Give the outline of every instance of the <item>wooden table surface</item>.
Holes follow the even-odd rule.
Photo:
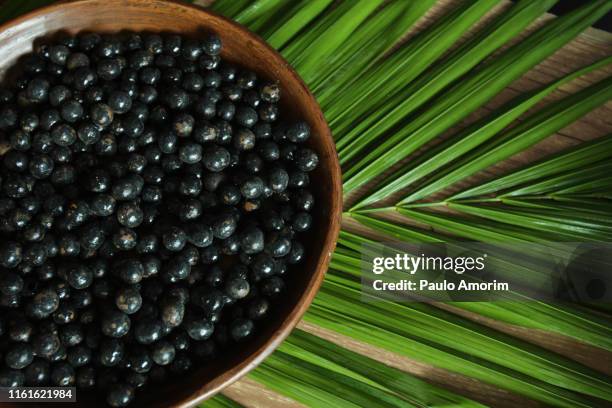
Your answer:
[[[328,330],[302,322],[299,328],[387,364],[406,371],[424,380],[437,384],[491,406],[500,407],[537,407],[542,405],[536,402],[473,379],[456,374],[362,343]],[[475,112],[458,126],[450,130],[433,142],[438,143],[447,136],[471,123],[520,93],[537,88],[581,67],[612,54],[612,34],[599,30],[590,28],[566,46],[513,83],[484,107]],[[583,118],[529,149],[478,174],[455,186],[452,190],[459,190],[494,176],[522,166],[544,156],[591,139],[597,138],[612,132],[612,102],[608,102]],[[454,312],[470,319],[559,353],[612,376],[612,354],[596,348],[550,333],[508,325],[437,302],[435,306]],[[268,389],[246,377],[226,389],[224,394],[248,407],[274,408],[279,407],[299,407],[303,405]],[[549,103],[594,83],[612,73],[612,66],[607,69],[582,77],[560,88],[539,105],[536,110]],[[415,33],[435,22],[438,17],[457,4],[458,0],[440,0],[415,26],[407,35],[407,40]],[[510,1],[505,1],[485,17],[479,26],[505,10],[510,5]],[[546,14],[530,27],[525,34],[554,17]],[[363,228],[347,220],[344,229],[366,232]],[[390,214],[388,218],[410,224],[410,220],[402,219]],[[208,2],[200,1],[203,6]]]

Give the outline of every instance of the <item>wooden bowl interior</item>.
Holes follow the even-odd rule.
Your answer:
[[[209,364],[175,383],[162,386],[155,385],[139,395],[134,406],[160,407],[179,406],[190,406],[210,396],[251,369],[273,351],[291,331],[311,302],[322,280],[337,238],[341,209],[341,184],[340,171],[332,137],[318,105],[309,91],[285,60],[255,35],[224,18],[185,4],[158,0],[86,0],[53,5],[29,14],[0,27],[0,74],[4,74],[23,55],[31,51],[33,45],[62,33],[74,34],[88,31],[110,33],[125,31],[173,32],[188,36],[197,37],[210,29],[221,36],[223,43],[222,58],[254,71],[262,77],[279,81],[282,91],[283,116],[304,119],[310,124],[313,135],[308,143],[320,156],[319,168],[311,176],[311,184],[316,202],[313,232],[305,238],[307,252],[305,261],[289,270],[288,289],[282,304],[277,304],[275,314],[248,344],[236,350],[230,350],[229,359]],[[79,402],[69,406],[88,407],[106,406],[98,398],[79,392]]]

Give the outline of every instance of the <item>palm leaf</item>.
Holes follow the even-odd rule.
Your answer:
[[[300,2],[293,11],[290,13],[291,17],[280,24],[266,36],[269,43],[276,48],[281,49],[301,30],[313,19],[317,16],[331,4],[333,0],[314,0],[310,1]]]
[[[496,19],[488,24],[486,28],[452,52],[452,54],[432,66],[405,89],[386,99],[385,104],[371,114],[367,116],[356,126],[351,122],[349,132],[343,132],[343,128],[335,127],[341,134],[337,143],[343,161],[347,161],[360,152],[363,147],[379,137],[421,106],[441,90],[464,74],[501,46],[521,32],[527,25],[539,16],[555,2],[540,2],[524,1],[518,3],[508,11],[502,14]],[[402,76],[403,81],[411,78]],[[358,149],[353,154],[352,149]]]
[[[612,3],[605,1],[597,1],[588,3],[575,11],[549,23],[533,33],[523,41],[498,55],[437,99],[427,111],[412,120],[409,125],[396,131],[386,140],[371,150],[345,171],[344,192],[350,192],[372,180],[389,167],[389,163],[396,163],[465,117],[474,110],[489,100],[510,83],[556,50],[612,8]]]
[[[413,202],[428,196],[449,186],[456,182],[522,151],[568,125],[592,110],[606,102],[612,97],[612,76],[550,105],[530,116],[523,122],[501,135],[491,144],[475,151],[467,155],[459,161],[455,161],[450,168],[436,174],[436,176],[405,197],[399,204]]]
[[[509,189],[504,195],[508,196],[523,195],[519,187],[532,185],[537,182],[573,172],[598,161],[608,159],[612,156],[612,134],[596,140],[578,145],[552,157],[544,159],[534,164],[464,191],[453,195],[450,199],[461,199],[495,193]],[[542,194],[542,189],[530,188],[531,192],[526,194]]]
[[[558,333],[612,352],[612,327],[608,318],[604,318],[598,313],[594,313],[579,305],[552,305],[535,299],[525,299],[525,301],[497,302],[459,302],[453,304],[463,309],[472,310],[476,309],[483,315],[512,324],[530,328],[536,328]],[[332,267],[358,276],[362,267],[361,253],[365,244],[371,244],[377,241],[345,233],[339,238],[339,250],[342,254],[336,253],[332,260]],[[381,233],[381,237],[392,237],[402,242],[415,242],[413,232],[414,228],[394,225],[389,229],[389,223],[367,217],[362,216],[357,219],[363,224]],[[444,219],[436,220],[436,216],[430,216],[428,222],[432,227],[449,229]],[[531,282],[532,287],[538,284],[538,273],[537,269],[530,272],[527,277]],[[471,239],[478,238],[478,234],[466,234],[464,229],[450,229],[452,231]],[[472,223],[464,222],[470,226],[468,232],[477,228]],[[460,220],[455,220],[454,225],[460,225]],[[513,279],[517,279],[518,275],[513,275]],[[521,265],[526,265],[524,258]],[[503,230],[501,225],[497,230]],[[491,239],[484,239],[486,243]],[[514,270],[509,268],[510,273]]]
[[[363,304],[359,282],[353,282],[353,288],[348,288],[345,280],[337,282],[334,274],[326,282],[305,319],[323,327],[411,358],[458,373],[466,375],[539,401],[560,406],[579,406],[587,404],[589,400],[563,388],[571,389],[610,400],[612,390],[608,379],[571,361],[561,358],[529,344],[475,324],[446,312],[421,304],[401,304],[377,301]]]
[[[389,181],[382,182],[382,187],[377,186],[377,190],[361,200],[353,209],[360,208],[385,198],[405,188],[416,181],[453,162],[459,157],[494,137],[521,115],[541,101],[560,86],[582,75],[612,63],[612,56],[568,75],[541,89],[526,96],[522,95],[465,130],[451,139],[430,150],[425,154],[417,158],[415,163],[410,164],[389,177]],[[549,130],[541,130],[540,137],[550,136]],[[509,143],[521,150],[521,146],[510,141]],[[516,134],[515,138],[522,138],[524,134]],[[486,145],[478,151],[486,150]],[[476,156],[475,152],[471,157]]]
[[[581,216],[574,211],[568,214],[561,212],[555,212],[521,208],[519,212],[511,206],[468,205],[450,202],[448,207],[466,214],[470,214],[501,223],[505,223],[519,227],[527,225],[532,229],[556,234],[560,240],[580,242],[587,241],[609,241],[612,237],[612,229],[604,220],[594,220],[588,216]],[[571,219],[566,217],[571,214]]]
[[[482,405],[435,386],[426,383],[410,375],[369,358],[335,345],[330,342],[297,329],[279,349],[252,373],[251,377],[272,389],[287,395],[297,401],[313,407],[335,406],[340,407],[430,407],[454,406],[477,407]]]
[[[217,395],[207,401],[203,404],[199,407],[206,408],[242,408],[242,405],[231,399],[223,395]]]
[[[362,118],[367,111],[375,107],[425,70],[429,65],[443,54],[471,26],[483,16],[497,1],[479,0],[472,2],[465,2],[449,13],[435,25],[418,35],[414,39],[368,71],[359,77],[355,77],[346,91],[340,94],[333,94],[336,98],[328,102],[325,95],[321,95],[321,102],[334,133],[343,131],[336,126],[338,120],[349,114],[347,121],[357,118]]]

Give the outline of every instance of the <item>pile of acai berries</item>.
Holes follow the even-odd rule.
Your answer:
[[[310,138],[310,127],[302,121],[279,121],[280,86],[220,59],[221,41],[214,33],[194,41],[176,35],[132,34],[109,36],[85,34],[39,47],[18,64],[22,76],[0,91],[0,386],[70,386],[102,392],[110,406],[127,406],[139,389],[151,383],[164,383],[242,346],[283,297],[291,266],[305,257],[300,235],[311,227],[313,204],[309,174],[318,164],[317,154],[303,144]]]

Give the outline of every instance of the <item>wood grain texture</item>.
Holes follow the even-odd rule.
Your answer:
[[[261,39],[241,26],[222,17],[197,7],[173,1],[151,0],[82,0],[59,3],[40,9],[0,26],[0,59],[2,63],[0,72],[5,74],[19,57],[32,50],[33,45],[52,38],[60,33],[74,34],[85,31],[112,33],[126,31],[174,32],[195,38],[208,31],[215,31],[223,41],[222,58],[258,73],[260,77],[279,82],[282,91],[281,114],[283,118],[303,119],[310,124],[312,136],[307,143],[319,154],[319,166],[311,175],[317,182],[313,184],[313,192],[317,204],[313,213],[313,232],[306,239],[306,253],[304,261],[291,272],[292,279],[288,281],[283,304],[274,310],[269,322],[261,327],[255,337],[242,348],[231,351],[226,359],[201,368],[184,380],[155,388],[137,396],[136,405],[163,408],[192,406],[215,393],[252,369],[275,349],[291,331],[308,307],[321,284],[337,239],[340,223],[342,198],[340,170],[332,137],[318,104],[306,86],[287,62]],[[80,393],[78,404],[70,406],[93,407],[105,405],[94,397],[89,398]],[[2,404],[7,408],[14,405]]]
[[[305,408],[305,405],[277,393],[267,388],[263,385],[247,377],[242,379],[223,390],[224,395],[247,407],[285,408]]]

